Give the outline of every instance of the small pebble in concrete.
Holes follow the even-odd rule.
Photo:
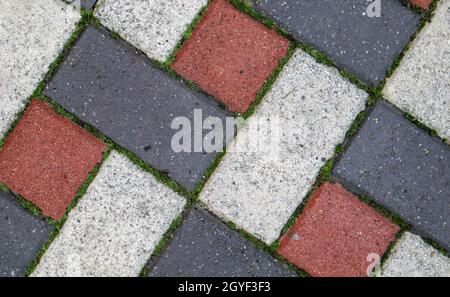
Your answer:
[[[372,263],[372,256],[376,255],[379,261],[393,240],[400,228],[362,202],[355,196],[347,191],[339,184],[326,183],[316,190],[313,194],[294,226],[283,236],[278,253],[297,266],[313,276],[328,277],[345,277],[368,276],[368,269]]]
[[[333,173],[335,177],[355,192],[367,195],[376,202],[398,215],[411,224],[425,237],[434,239],[449,251],[450,245],[450,165],[450,148],[438,139],[430,136],[425,132],[404,118],[400,112],[387,102],[383,101],[377,104],[358,134],[335,167]]]
[[[89,174],[102,159],[102,153],[106,149],[106,145],[78,126],[54,112],[51,107],[39,100],[33,100],[18,124],[9,136],[0,152],[0,183],[3,183],[15,193],[32,202],[42,210],[43,215],[59,220],[64,214],[66,209]]]
[[[182,82],[171,77],[166,73],[154,67],[146,57],[137,53],[135,49],[125,42],[113,39],[106,30],[89,26],[77,42],[52,80],[47,86],[44,93],[82,120],[92,125],[121,146],[136,154],[139,158],[158,170],[165,173],[188,190],[193,190],[217,155],[215,151],[206,153],[201,147],[197,151],[193,143],[195,139],[185,140],[191,150],[179,152],[172,148],[172,139],[179,129],[172,129],[173,120],[178,119],[189,120],[193,134],[194,128],[206,135],[209,130],[203,129],[203,121],[209,117],[219,118],[225,127],[226,117],[232,116],[206,95],[190,89]],[[198,128],[195,120],[196,109],[202,117]]]
[[[377,7],[372,7],[370,1],[362,0],[340,0],[336,1],[324,0],[286,0],[282,1],[264,0],[250,0],[256,9],[273,20],[297,39],[325,53],[337,66],[346,70],[368,84],[377,86],[384,78],[386,72],[403,49],[417,29],[421,17],[397,0],[391,0],[381,1],[380,11]]]
[[[104,25],[117,32],[125,39],[148,55],[147,57],[163,62],[167,59],[178,43],[182,38],[183,34],[203,7],[207,4],[207,0],[153,0],[149,1],[135,0],[99,0],[96,6],[95,14],[101,21]]]
[[[383,92],[386,98],[401,109],[410,113],[417,117],[423,123],[436,130],[441,137],[446,138],[450,141],[450,0],[442,0],[439,4],[431,23],[427,24],[423,30],[419,35],[395,72],[392,77],[388,79],[386,86]]]
[[[53,228],[43,220],[37,217],[16,202],[12,196],[0,190],[0,277],[19,277],[24,276],[27,268],[35,258],[43,244],[47,241]]]
[[[159,277],[276,277],[297,276],[287,266],[279,262],[266,253],[258,249],[251,243],[240,236],[237,232],[233,231],[220,221],[202,209],[194,208],[176,231],[173,239],[166,249],[150,266],[150,276]]]
[[[283,227],[311,188],[321,168],[334,154],[335,147],[342,142],[352,122],[365,107],[367,94],[340,76],[336,69],[319,64],[312,58],[301,50],[297,50],[283,70],[270,92],[264,98],[256,113],[238,134],[221,163],[209,180],[200,196],[209,209],[270,244],[278,238]],[[258,143],[258,145],[247,148],[241,143]],[[272,135],[269,142],[266,135]],[[270,133],[265,134],[265,126]],[[253,129],[259,125],[261,129]]]
[[[172,67],[176,72],[188,80],[193,81],[203,90],[219,99],[232,111],[242,113],[246,112],[269,76],[274,71],[282,57],[286,55],[290,43],[275,31],[267,28],[254,19],[237,10],[226,0],[214,0],[208,8],[201,21],[197,26],[189,39],[183,46],[177,55]]]
[[[71,7],[59,0],[35,0],[31,1],[1,0],[0,5],[0,123],[0,139],[8,129],[24,106],[24,102],[33,92],[48,70],[48,68],[63,48],[64,44],[75,28],[76,22],[80,19],[80,15]]]
[[[389,277],[450,277],[450,259],[442,254],[431,246],[426,243],[418,236],[408,232],[406,232],[398,242],[383,266],[382,276]]]
[[[185,203],[184,199],[164,185],[155,180],[153,176],[139,168],[114,150],[102,166],[98,175],[76,207],[70,212],[67,220],[58,236],[44,255],[32,276],[68,276],[97,277],[114,276],[125,277],[138,276],[154,249],[170,226],[172,222],[181,212]]]

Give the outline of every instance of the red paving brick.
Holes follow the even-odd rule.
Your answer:
[[[46,104],[38,100],[33,100],[21,120],[7,139],[0,153],[0,182],[8,186],[12,191],[37,205],[42,210],[43,214],[56,220],[60,219],[79,188],[93,169],[102,160],[102,152],[106,149],[106,145],[73,123],[57,114]]]
[[[428,9],[430,5],[433,1],[434,0],[411,0],[411,3],[414,5],[424,9]]]
[[[339,184],[327,183],[320,187],[313,195],[294,226],[283,236],[278,252],[289,261],[313,276],[333,277],[344,276],[367,276],[367,268],[372,262],[367,262],[367,257],[373,253],[382,256],[391,242],[395,239],[395,235],[400,229],[374,210],[360,201],[357,197],[348,192]]]
[[[265,27],[250,17],[240,12],[225,0],[215,0],[209,7],[190,38],[183,46],[172,65],[173,69],[183,77],[196,83],[201,89],[222,101],[231,111],[243,113],[248,109],[267,79],[277,66],[281,58],[286,55],[290,42],[274,31]]]

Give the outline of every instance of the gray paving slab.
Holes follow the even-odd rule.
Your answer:
[[[83,8],[91,10],[94,6],[96,4],[97,0],[62,0],[70,4],[76,8],[80,7]]]
[[[47,85],[44,94],[50,97],[79,118],[95,127],[118,144],[124,147],[155,168],[167,174],[188,190],[192,190],[218,153],[192,152],[175,153],[171,146],[172,137],[180,130],[171,129],[172,121],[178,117],[187,117],[194,128],[194,109],[201,110],[204,120],[209,116],[219,118],[225,124],[225,117],[232,115],[223,109],[212,99],[187,87],[182,81],[175,79],[153,66],[145,56],[137,53],[133,47],[122,41],[113,39],[103,28],[88,27],[77,42],[51,82]]]
[[[411,224],[425,237],[434,239],[449,251],[450,243],[450,148],[437,138],[432,137],[404,118],[400,112],[386,101],[378,103],[355,139],[334,168],[333,172],[334,176],[356,192],[367,195],[375,201],[398,215]]]
[[[286,0],[282,1],[264,0],[249,0],[258,11],[270,18],[300,41],[312,46],[326,54],[337,66],[345,69],[370,85],[378,85],[384,78],[386,72],[415,32],[420,20],[419,16],[403,5],[397,0],[387,0],[381,1],[381,11],[380,18],[367,13],[371,1],[361,0]]]
[[[0,277],[19,277],[24,275],[29,264],[34,260],[43,244],[49,239],[49,236],[52,231],[52,227],[43,220],[35,216],[16,202],[12,196],[0,190]]]
[[[276,277],[297,276],[294,272],[268,254],[258,249],[251,243],[243,238],[236,232],[228,228],[225,224],[201,208],[193,208],[175,234],[174,238],[167,248],[150,266],[149,276],[158,277],[172,277],[176,276],[183,277]]]

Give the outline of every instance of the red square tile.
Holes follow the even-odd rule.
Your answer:
[[[372,262],[367,261],[369,254],[377,254],[381,257],[395,237],[400,228],[362,202],[355,196],[348,192],[339,184],[326,183],[314,193],[303,212],[299,217],[296,223],[283,237],[278,252],[289,261],[313,276],[333,277],[356,276],[367,276],[367,269]]]
[[[202,89],[222,101],[231,111],[243,113],[248,109],[267,79],[276,68],[281,58],[287,54],[289,41],[245,14],[239,11],[226,0],[215,0],[210,5],[189,40],[184,44],[171,67],[179,74],[186,79],[194,82]]]
[[[106,145],[73,123],[54,112],[49,106],[38,100],[33,100],[20,121],[8,138],[0,152],[0,182],[8,186],[12,191],[37,205],[42,211],[44,215],[59,221],[78,190],[94,167],[102,160],[102,152],[106,149]]]
[[[423,9],[428,9],[430,5],[433,1],[434,0],[411,0],[411,3],[414,5],[419,7]]]

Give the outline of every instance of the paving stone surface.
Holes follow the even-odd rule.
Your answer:
[[[450,259],[443,255],[438,251],[423,241],[419,236],[406,232],[397,244],[391,255],[388,258],[383,267],[382,276],[389,277],[450,277]]]
[[[36,217],[19,205],[12,196],[0,190],[0,245],[0,277],[19,277],[24,275],[28,266],[34,259],[37,255],[42,245],[48,240],[52,227],[44,221]]]
[[[415,32],[419,23],[420,17],[396,0],[390,0],[382,1],[381,10],[381,17],[370,17],[367,13],[370,2],[363,0],[334,1],[330,0],[287,0],[283,1],[261,0],[251,0],[254,8],[273,20],[300,41],[312,46],[325,53],[337,66],[347,70],[366,83],[372,85],[378,85],[384,78],[386,72]]]
[[[185,203],[184,199],[161,183],[157,182],[153,176],[141,170],[123,156],[113,151],[108,159],[102,166],[98,175],[74,210],[69,213],[69,217],[60,233],[43,257],[40,263],[34,272],[32,276],[138,276],[155,247],[169,227],[171,223],[181,212]]]
[[[410,2],[414,5],[419,7],[423,9],[428,9],[431,4],[434,1],[432,0],[410,0]]]
[[[0,5],[0,91],[1,95],[0,100],[0,139],[7,130],[24,106],[24,102],[32,93],[44,76],[50,65],[62,49],[65,42],[75,28],[75,24],[79,20],[80,16],[75,10],[59,0],[39,0],[31,1],[1,0]]]
[[[305,196],[314,182],[320,169],[334,153],[335,146],[342,142],[346,133],[355,117],[364,108],[367,94],[343,79],[335,69],[317,63],[308,55],[299,49],[286,66],[272,89],[263,100],[256,114],[240,132],[235,140],[230,146],[230,150],[209,180],[200,198],[210,210],[231,221],[269,244],[277,239],[284,225]],[[261,130],[251,128],[260,121],[278,123],[281,129],[273,129],[274,140],[266,144],[263,126]],[[245,151],[241,147],[246,140],[257,140],[260,148]]]
[[[232,111],[242,113],[246,112],[269,76],[274,71],[282,57],[286,56],[289,45],[289,41],[250,17],[240,12],[227,1],[223,0],[214,0],[208,8],[201,21],[196,27],[192,35],[179,52],[172,66],[175,71],[188,80],[193,81],[202,89],[222,101]]]
[[[104,25],[117,32],[129,42],[144,52],[151,58],[164,62],[175,48],[177,44],[181,39],[183,34],[203,7],[207,4],[207,0],[170,0],[172,1],[160,0],[145,1],[139,0],[99,0],[96,6],[95,14],[101,21]]]
[[[278,262],[268,254],[259,250],[248,241],[244,239],[236,232],[231,230],[223,223],[202,209],[194,208],[189,214],[175,234],[174,238],[162,255],[151,264],[149,276],[162,277],[276,277],[296,276],[297,275],[286,266]]]
[[[307,205],[295,224],[282,238],[278,252],[289,261],[313,276],[328,277],[343,277],[368,276],[367,271],[370,264],[367,259],[374,253],[380,257],[384,254],[391,242],[395,241],[395,234],[401,229],[354,196],[338,184],[326,183],[314,192]]]
[[[97,1],[98,0],[62,0],[70,4],[76,8],[80,8],[79,7],[91,10],[94,6]]]
[[[211,99],[190,89],[182,82],[174,79],[167,74],[153,66],[144,55],[137,54],[134,48],[123,42],[111,38],[106,30],[89,27],[82,35],[52,81],[46,86],[45,94],[53,99],[79,118],[95,127],[118,144],[124,147],[155,168],[166,173],[188,190],[192,190],[218,153],[191,152],[175,152],[171,145],[172,137],[179,131],[171,129],[172,121],[178,117],[186,117],[194,124],[194,109],[201,110],[204,119],[211,116],[221,119],[225,123],[225,117],[232,116]]]
[[[449,251],[450,245],[450,148],[439,140],[430,136],[424,131],[405,119],[396,109],[386,102],[379,102],[350,146],[334,169],[334,176],[355,192],[367,195],[380,204],[410,223],[426,237],[433,238]]]
[[[431,23],[426,26],[415,41],[398,68],[387,82],[384,92],[384,96],[390,101],[403,110],[411,113],[424,123],[430,127],[436,129],[441,137],[446,138],[450,141],[450,18],[450,0],[443,0],[438,7]]]
[[[22,196],[36,205],[42,210],[43,215],[59,220],[65,212],[67,207],[89,174],[102,159],[102,153],[105,149],[106,145],[73,123],[54,112],[48,105],[38,100],[33,100],[18,124],[9,136],[0,152],[0,182],[9,187],[13,192]]]

